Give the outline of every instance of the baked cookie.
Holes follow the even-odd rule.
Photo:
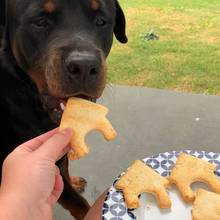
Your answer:
[[[220,193],[220,181],[214,173],[216,169],[216,165],[195,157],[182,152],[179,156],[177,161],[172,170],[170,175],[168,179],[170,183],[175,183],[183,199],[186,203],[193,201],[195,199],[195,195],[191,188],[190,187],[191,183],[198,181],[203,182],[209,185],[213,192]]]
[[[110,123],[105,116],[109,113],[107,108],[103,106],[81,98],[72,97],[69,98],[63,113],[59,129],[61,131],[68,127],[73,130],[73,136],[70,142],[73,152],[70,152],[68,156],[70,160],[78,159],[88,154],[90,149],[85,143],[85,137],[87,133],[93,130],[97,130],[101,131],[107,141],[111,140],[117,135],[114,129]]]
[[[192,212],[192,220],[220,220],[220,195],[216,193],[206,191],[202,189],[199,189],[196,194],[196,196],[193,207]]]
[[[141,206],[139,202],[138,195],[145,192],[150,193],[156,196],[158,204],[160,208],[169,208],[171,207],[171,203],[170,199],[166,190],[166,188],[171,189],[172,189],[170,185],[168,180],[160,175],[155,171],[145,164],[137,159],[136,159],[132,165],[126,172],[119,180],[115,185],[117,189],[122,189],[125,201],[129,209],[139,208]]]

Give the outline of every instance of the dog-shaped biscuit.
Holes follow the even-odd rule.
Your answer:
[[[115,185],[117,189],[122,189],[125,201],[129,209],[139,208],[141,206],[139,202],[138,195],[145,192],[150,193],[156,196],[158,204],[160,208],[169,208],[171,207],[171,203],[170,199],[166,190],[166,188],[171,189],[173,188],[169,185],[169,181],[165,178],[158,174],[158,173],[142,162],[140,160],[136,159],[132,165],[126,172],[119,180]]]
[[[195,197],[194,193],[190,187],[191,183],[198,181],[204,182],[205,183],[209,185],[213,192],[218,193],[220,193],[220,181],[214,173],[216,169],[216,165],[195,157],[182,152],[181,152],[175,165],[174,166],[168,179],[170,183],[175,183],[184,201],[184,202],[188,203],[189,202],[194,201]]]
[[[111,140],[117,135],[114,129],[110,123],[105,116],[109,113],[107,108],[103,106],[81,98],[72,97],[69,98],[62,116],[59,131],[61,131],[68,127],[73,130],[73,136],[70,142],[71,147],[74,152],[69,152],[68,156],[70,160],[78,159],[88,154],[90,149],[85,143],[85,137],[87,133],[93,130],[97,130],[101,131],[107,141]]]

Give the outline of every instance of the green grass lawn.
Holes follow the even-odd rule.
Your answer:
[[[129,41],[127,44],[121,44],[115,39],[112,50],[107,60],[108,66],[108,83],[123,85],[140,86],[144,87],[164,89],[194,93],[209,94],[220,95],[220,0],[186,0],[182,1],[178,0],[119,0],[125,14],[127,22],[127,34]],[[155,34],[159,36],[159,41],[143,41],[140,37],[147,34],[153,28],[155,28]]]

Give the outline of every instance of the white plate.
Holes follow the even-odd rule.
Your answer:
[[[115,180],[113,184],[110,188],[106,196],[103,208],[102,220],[131,220],[135,219],[142,220],[169,220],[173,219],[184,220],[191,220],[191,210],[193,206],[193,202],[188,203],[184,203],[177,189],[173,183],[172,185],[173,189],[168,191],[168,193],[172,203],[171,209],[159,209],[157,202],[156,197],[150,194],[146,193],[141,194],[140,199],[141,207],[138,209],[127,209],[124,199],[122,191],[115,189],[115,183],[124,175],[125,171]],[[169,175],[181,151],[172,151],[163,153],[149,157],[142,160],[145,164],[151,167],[161,175],[167,178]],[[190,154],[209,162],[217,165],[217,169],[215,173],[218,178],[220,178],[220,154],[211,152],[201,151],[188,150],[183,152]],[[191,185],[192,190],[195,192],[200,188],[211,191],[207,185],[202,183],[196,182]]]

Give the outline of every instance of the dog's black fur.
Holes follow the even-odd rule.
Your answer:
[[[105,86],[106,78],[106,70],[105,59],[108,55],[111,47],[114,33],[117,39],[123,43],[127,43],[127,38],[125,34],[125,20],[123,12],[117,0],[0,0],[0,86],[1,90],[0,97],[0,167],[8,154],[17,146],[24,142],[58,126],[62,113],[60,106],[61,102],[65,104],[68,97],[73,96],[81,97],[93,101],[100,97]],[[64,190],[59,201],[77,219],[83,219],[90,207],[86,200],[73,188],[69,180],[68,172],[62,171],[63,161],[67,161],[66,156],[57,163],[60,168],[64,183]]]

